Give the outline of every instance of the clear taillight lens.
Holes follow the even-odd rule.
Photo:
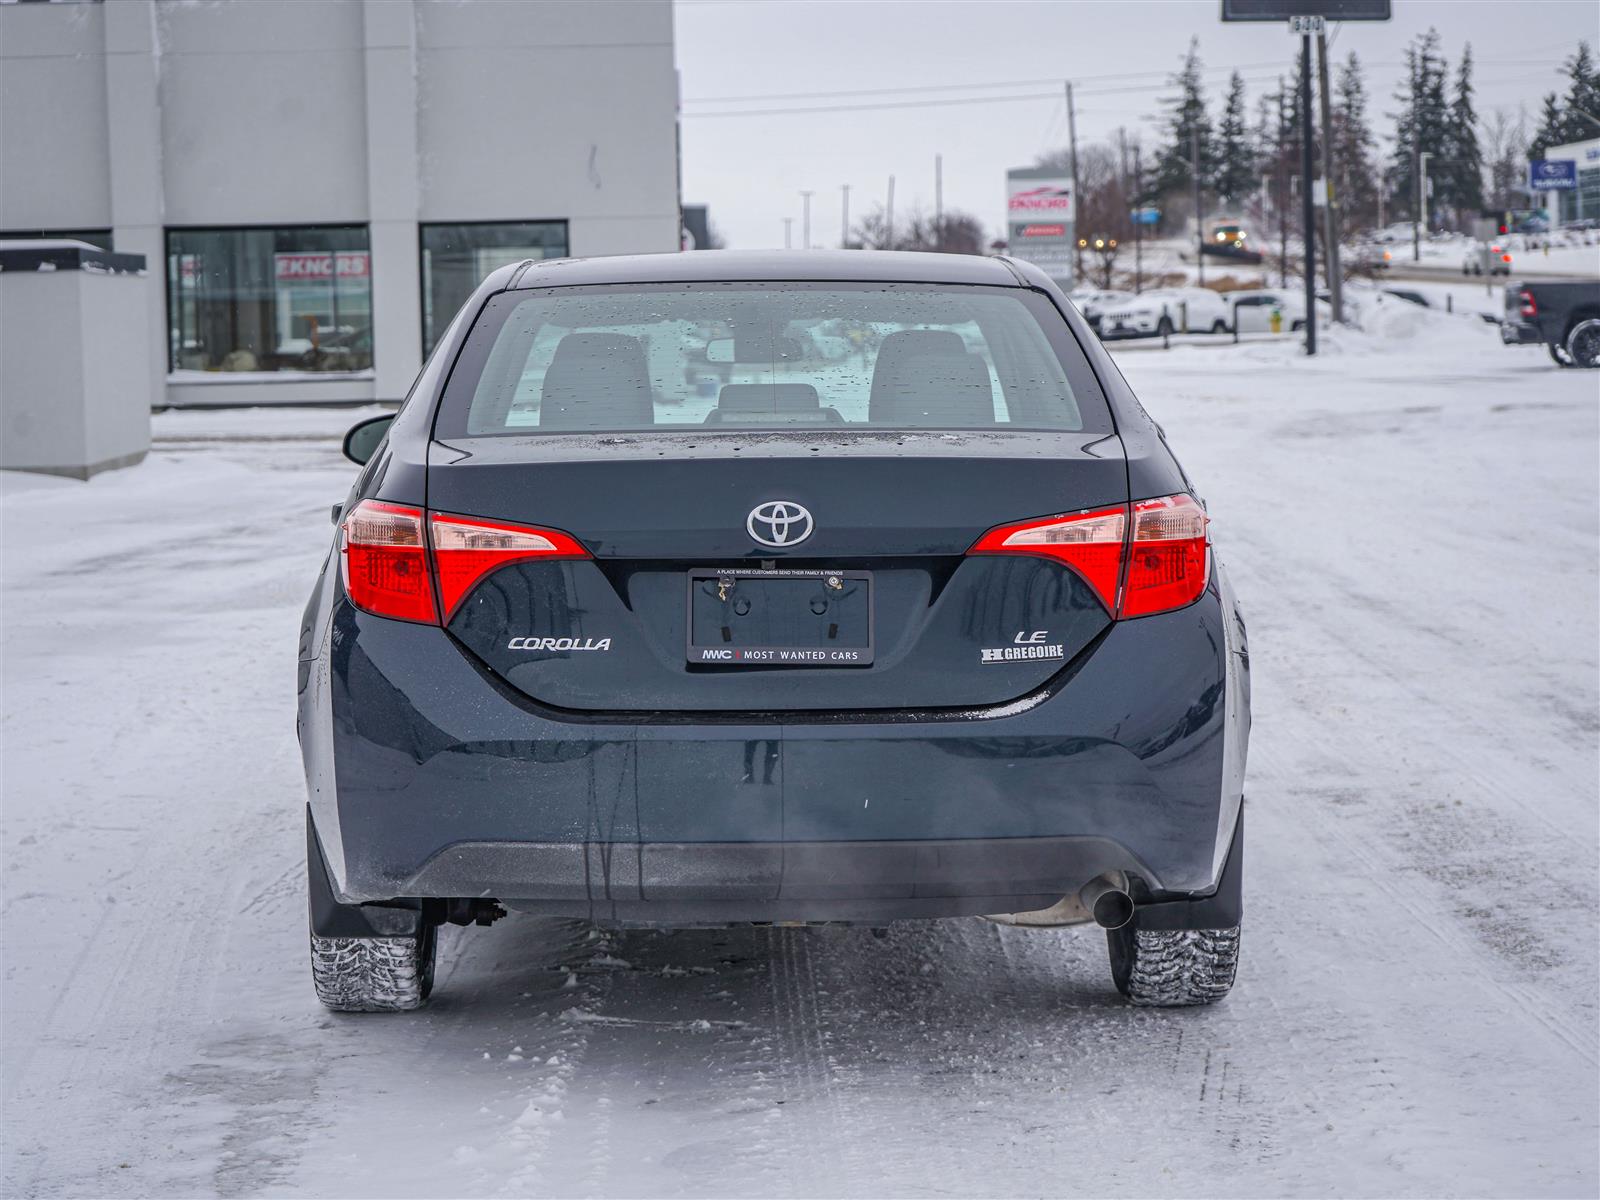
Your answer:
[[[486,574],[508,563],[529,559],[560,559],[589,558],[588,552],[574,537],[560,531],[439,513],[431,516],[433,546],[444,623],[448,624],[462,600]]]
[[[1184,607],[1198,598],[1206,585],[1208,573],[1208,518],[1203,508],[1188,493],[1137,502],[1133,505],[1133,526],[1127,575],[1120,616],[1126,619]]]
[[[1073,569],[1088,583],[1108,612],[1120,620],[1183,608],[1197,599],[1205,588],[1209,573],[1208,516],[1196,500],[1187,493],[1135,502],[1129,506],[1091,510],[1002,526],[986,532],[967,553],[972,554],[1019,553],[1052,559]]]
[[[1092,510],[999,527],[984,534],[970,550],[968,554],[1018,553],[1049,558],[1071,567],[1087,582],[1110,613],[1116,613],[1118,584],[1126,535],[1127,509],[1120,507]]]
[[[433,585],[428,571],[422,510],[365,499],[352,510],[342,525],[341,561],[345,590],[356,607],[381,616],[422,623],[437,623]]]

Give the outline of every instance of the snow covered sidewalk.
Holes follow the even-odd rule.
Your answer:
[[[749,930],[598,936],[576,925],[520,919],[444,935],[435,1004],[419,1014],[337,1018],[315,1005],[305,963],[301,773],[292,730],[297,619],[353,472],[337,453],[349,411],[163,414],[149,462],[87,483],[3,478],[3,1006],[5,1195],[925,1195],[930,1194],[1593,1195],[1597,1192],[1600,713],[1600,374],[1557,370],[1539,350],[1504,349],[1481,322],[1399,309],[1363,334],[1334,333],[1315,362],[1285,343],[1128,354],[1119,360],[1197,481],[1249,617],[1255,700],[1244,958],[1234,995],[1211,1011],[1131,1011],[1114,997],[1097,931],[1036,932],[969,922],[898,926],[881,942],[864,931]]]

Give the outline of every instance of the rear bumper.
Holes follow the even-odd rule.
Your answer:
[[[1536,326],[1519,321],[1501,320],[1500,325],[1501,340],[1505,344],[1516,345],[1541,343],[1544,339],[1541,330]]]
[[[334,890],[345,903],[412,897],[489,897],[533,911],[629,921],[884,920],[1044,908],[1105,871],[1124,871],[1152,898],[1205,894],[1215,889],[1239,808],[1248,720],[1247,657],[1221,572],[1201,601],[1179,612],[1119,624],[1042,692],[1022,702],[973,713],[860,714],[847,720],[591,720],[545,711],[496,684],[440,629],[372,618],[338,601],[301,671],[301,730],[312,812]]]

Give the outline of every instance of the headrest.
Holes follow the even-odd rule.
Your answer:
[[[654,410],[644,346],[638,337],[609,333],[587,332],[567,334],[558,344],[544,379],[539,426],[558,429],[625,429],[653,425]]]
[[[995,422],[992,386],[986,362],[977,355],[963,352],[959,355],[918,355],[907,359],[887,373],[875,372],[872,422],[917,428],[968,428],[992,426]]]
[[[919,358],[960,356],[966,354],[966,346],[960,336],[952,331],[932,330],[901,330],[886,337],[879,350],[875,363],[869,403],[869,420],[873,422],[893,423],[893,417],[880,414],[886,401],[885,388],[905,363]]]

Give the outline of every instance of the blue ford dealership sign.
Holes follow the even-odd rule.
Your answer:
[[[1575,160],[1567,159],[1556,160],[1531,160],[1529,164],[1529,188],[1536,190],[1568,190],[1577,188],[1577,165]]]

